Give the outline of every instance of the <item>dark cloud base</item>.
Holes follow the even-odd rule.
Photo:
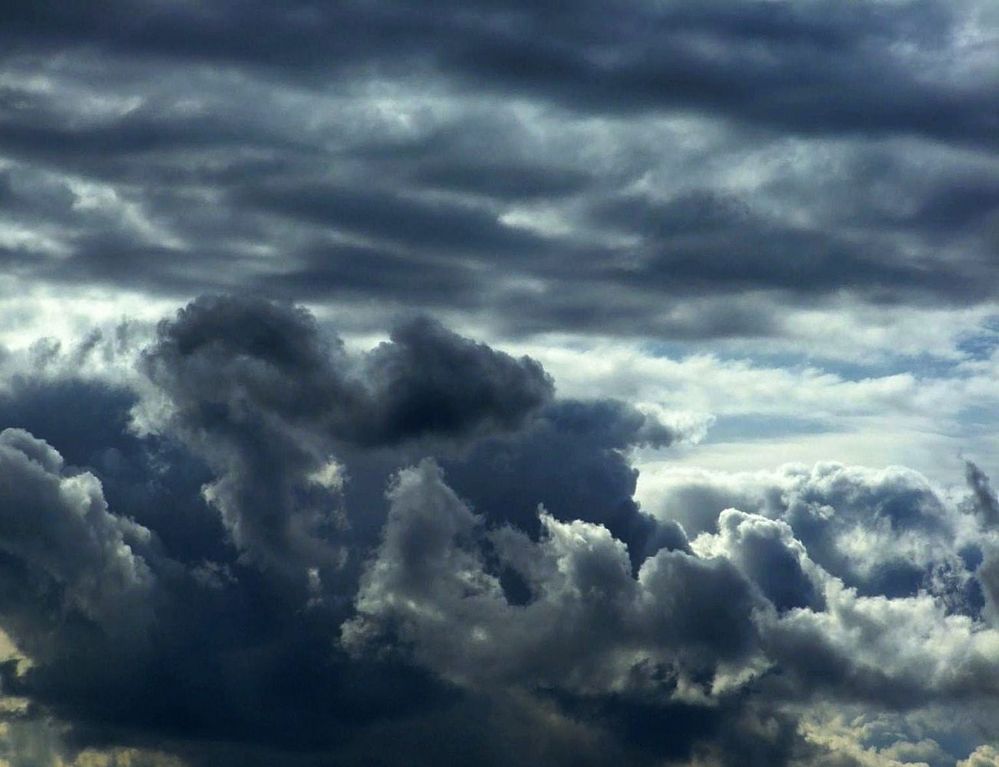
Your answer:
[[[619,401],[559,399],[540,364],[493,350],[424,319],[402,324],[369,353],[350,353],[300,308],[253,299],[218,296],[198,299],[158,326],[155,339],[140,350],[132,384],[49,365],[12,373],[0,409],[0,625],[32,663],[3,666],[3,693],[30,701],[25,721],[60,721],[62,749],[138,748],[189,764],[612,764],[827,764],[828,751],[803,735],[802,720],[815,705],[862,705],[877,713],[987,705],[999,695],[999,661],[993,648],[999,593],[994,493],[983,471],[969,463],[969,495],[955,505],[911,471],[877,472],[833,465],[773,476],[772,486],[717,484],[709,478],[672,489],[660,508],[638,508],[630,449],[667,446],[684,436],[647,413]]]

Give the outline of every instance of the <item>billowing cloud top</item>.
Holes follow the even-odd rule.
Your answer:
[[[6,742],[11,764],[25,764],[24,738],[35,738],[47,759],[91,763],[208,764],[535,763],[539,747],[553,763],[577,764],[581,742],[592,764],[911,764],[891,754],[925,752],[933,765],[991,759],[988,741],[999,735],[987,711],[999,698],[999,505],[986,473],[969,461],[966,492],[944,491],[916,471],[823,463],[758,473],[722,473],[676,467],[656,473],[637,503],[635,451],[671,449],[697,436],[658,412],[619,400],[558,398],[541,365],[469,340],[423,318],[405,322],[369,351],[351,350],[300,307],[243,297],[203,296],[132,344],[92,334],[74,348],[11,355],[0,409],[10,426],[0,434],[0,623],[11,646],[2,677],[11,715]],[[898,731],[894,746],[870,730],[877,721]],[[132,375],[117,373],[122,359],[133,360]],[[80,367],[96,351],[106,364]]]

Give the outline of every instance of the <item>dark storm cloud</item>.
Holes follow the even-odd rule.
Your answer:
[[[515,255],[526,258],[545,247],[545,239],[500,223],[492,213],[463,204],[436,204],[415,199],[407,199],[396,194],[316,185],[290,188],[244,190],[241,201],[295,219],[301,219],[348,232],[407,245],[417,249],[438,249],[450,253],[507,257]]]
[[[0,508],[13,523],[27,509],[55,508],[5,538],[0,611],[4,627],[35,663],[25,674],[7,677],[4,687],[72,726],[70,744],[147,746],[180,754],[192,764],[321,763],[334,750],[350,764],[379,752],[377,729],[387,727],[400,739],[413,739],[415,730],[440,728],[442,741],[435,748],[418,738],[413,763],[433,763],[432,753],[448,754],[459,763],[525,758],[539,742],[538,728],[560,718],[567,731],[593,739],[594,764],[608,763],[624,753],[639,764],[647,757],[597,722],[583,726],[551,703],[508,700],[502,691],[456,691],[393,659],[346,659],[332,643],[357,586],[322,555],[340,539],[352,541],[359,559],[371,543],[343,528],[307,528],[315,518],[317,492],[336,491],[331,478],[310,476],[318,467],[307,452],[337,420],[326,412],[351,387],[382,405],[370,435],[347,428],[328,445],[361,442],[345,452],[356,460],[370,442],[378,454],[413,436],[474,442],[488,418],[488,434],[519,429],[532,409],[551,396],[549,380],[534,362],[507,357],[422,319],[398,326],[391,340],[352,360],[301,310],[250,299],[204,298],[163,324],[142,362],[158,389],[141,392],[75,376],[81,360],[102,350],[97,334],[78,348],[38,350],[36,369],[15,379],[0,408],[4,421],[28,426],[62,444],[78,468],[68,468],[57,451],[25,431],[4,432],[12,461],[0,464],[0,485],[15,493]],[[678,434],[655,419],[618,402],[563,403],[546,411],[538,432],[509,447],[541,461],[541,434],[554,429],[567,436],[551,441],[554,452],[576,440],[577,470],[623,474],[617,500],[636,515],[630,495],[635,479],[619,452],[634,444],[669,444]],[[136,435],[128,418],[141,396],[144,408],[171,413],[158,434]],[[92,534],[64,534],[63,525],[81,524],[80,515],[62,506],[76,502],[76,494],[46,488],[84,488]],[[570,466],[549,490],[539,486],[536,495],[572,518],[566,502]],[[575,761],[563,737],[548,733],[553,764]],[[714,646],[709,627],[693,622],[681,634],[696,645]],[[317,565],[318,592],[306,578],[287,580],[286,566]],[[534,544],[505,527],[503,549]],[[682,560],[677,577],[696,576],[697,562]],[[218,509],[230,524],[228,541],[214,519]],[[467,476],[476,459],[483,474],[493,468],[487,460],[467,458]],[[723,656],[742,652],[729,638],[720,645]],[[22,463],[40,476],[37,483],[19,474]],[[719,578],[738,579],[734,571],[719,562]],[[621,577],[630,582],[632,566],[625,555]],[[208,506],[198,494],[198,484],[210,486]],[[601,564],[588,577],[599,587]],[[122,560],[137,576],[120,575]]]
[[[529,93],[581,109],[614,112],[683,107],[706,110],[785,129],[804,132],[910,132],[954,140],[991,144],[997,103],[986,82],[964,81],[943,71],[931,78],[932,63],[892,43],[909,42],[926,54],[951,54],[952,37],[962,20],[959,9],[932,2],[842,7],[825,1],[793,6],[777,3],[581,4],[569,9],[542,8],[520,2],[459,4],[444,1],[422,9],[389,1],[376,3],[297,3],[278,9],[261,4],[239,9],[224,3],[201,7],[173,3],[153,8],[128,2],[98,9],[67,8],[53,3],[6,9],[2,18],[7,39],[49,47],[95,44],[112,52],[252,64],[312,74],[370,66],[398,74],[413,66],[426,72],[440,72],[505,92]]]
[[[144,353],[144,367],[153,380],[164,389],[181,411],[219,409],[219,418],[236,417],[237,403],[228,401],[229,394],[218,383],[239,388],[231,393],[292,423],[308,420],[328,428],[332,437],[370,445],[389,444],[429,436],[463,436],[482,428],[513,429],[553,395],[553,383],[538,363],[526,357],[517,359],[460,336],[429,319],[419,318],[397,324],[387,341],[357,360],[347,356],[339,339],[324,337],[311,315],[301,309],[260,299],[219,296],[200,298],[179,312],[177,320],[159,325],[159,342]]]
[[[992,496],[983,476],[969,477],[971,496],[952,504],[915,472],[899,469],[876,472],[833,464],[677,485],[660,506],[638,508],[630,449],[668,446],[684,436],[652,413],[615,400],[558,400],[542,367],[456,335],[427,318],[399,323],[386,341],[366,353],[351,353],[301,308],[252,298],[204,297],[163,322],[141,356],[141,376],[112,384],[94,375],[86,361],[135,349],[125,328],[108,337],[94,333],[76,347],[38,346],[0,397],[0,415],[9,428],[0,439],[0,625],[35,663],[21,673],[5,665],[4,692],[31,700],[34,710],[66,724],[68,747],[130,746],[168,752],[195,766],[240,764],[491,763],[535,760],[541,743],[554,764],[573,764],[580,743],[588,744],[591,763],[813,764],[825,753],[803,737],[800,718],[811,704],[867,704],[892,712],[938,705],[988,705],[999,693],[993,622],[997,597],[993,534],[967,513]],[[878,568],[906,563],[919,577],[902,588]],[[404,755],[385,743],[410,743]]]
[[[660,523],[641,511],[633,499],[638,473],[629,462],[627,451],[635,447],[665,447],[684,436],[651,416],[619,401],[559,401],[545,408],[529,427],[513,435],[483,440],[459,458],[443,461],[451,485],[491,522],[510,522],[535,534],[538,530],[537,510],[539,503],[558,520],[580,519],[604,524],[612,534],[627,544],[634,568],[661,548],[683,549],[688,546],[682,530],[673,522]]]
[[[239,764],[242,750],[258,758],[275,750],[298,752],[322,751],[348,739],[349,729],[416,710],[430,714],[455,696],[417,671],[388,663],[346,663],[330,644],[339,621],[323,608],[302,613],[302,602],[288,602],[286,586],[264,580],[240,564],[210,509],[198,498],[199,483],[212,477],[180,444],[167,451],[157,437],[138,438],[123,428],[123,401],[132,397],[79,380],[65,379],[25,383],[4,397],[4,421],[30,422],[64,443],[86,469],[70,466],[51,445],[18,428],[0,433],[0,612],[3,628],[34,663],[21,673],[5,667],[4,694],[25,696],[42,710],[72,725],[71,741],[80,745],[146,745],[191,753],[190,764]],[[194,745],[202,738],[235,744],[224,748]],[[131,520],[121,512],[134,512],[145,524]],[[39,410],[61,408],[58,418]]]
[[[377,412],[373,436],[368,436],[364,427],[357,427],[355,441],[393,443],[426,435],[461,436],[480,429],[505,431],[517,428],[536,410],[553,396],[555,386],[540,364],[525,356],[518,360],[488,347],[460,337],[432,320],[417,319],[398,326],[391,334],[390,342],[381,344],[367,355],[364,361],[363,376],[373,383],[375,394],[371,409]]]
[[[3,222],[34,235],[1,247],[13,273],[70,290],[93,283],[186,299],[200,291],[248,289],[293,300],[369,302],[462,313],[511,334],[553,330],[686,338],[781,335],[783,308],[850,297],[861,302],[956,305],[993,298],[996,172],[987,158],[994,138],[996,72],[984,48],[992,18],[973,3],[902,2],[857,4],[752,2],[576,4],[570,11],[515,2],[413,6],[386,1],[262,6],[119,3],[97,9],[51,4],[4,10],[5,73],[0,92],[0,151],[7,162]],[[819,165],[800,167],[802,145],[815,147]],[[727,297],[748,291],[755,295],[736,306]]]
[[[539,365],[526,358],[518,360],[461,338],[426,318],[400,324],[387,341],[361,357],[352,357],[320,333],[312,318],[300,311],[255,299],[201,299],[183,310],[176,322],[161,325],[159,343],[145,352],[144,366],[173,409],[169,422],[224,475],[212,490],[239,545],[289,555],[291,510],[316,491],[317,476],[335,455],[346,462],[348,504],[378,507],[386,473],[399,458],[365,455],[365,449],[399,447],[411,455],[413,441],[424,451],[441,450],[457,487],[496,523],[509,521],[536,532],[536,506],[542,502],[559,519],[583,518],[601,522],[630,545],[636,565],[663,546],[685,547],[684,535],[672,524],[659,524],[641,512],[632,498],[638,473],[629,464],[626,451],[637,446],[666,446],[684,435],[650,415],[618,401],[561,401],[550,405],[551,382]],[[296,527],[298,533],[333,521],[315,518]],[[454,451],[454,440],[469,446]]]
[[[303,310],[257,299],[219,297],[198,299],[181,311],[175,321],[160,324],[158,342],[143,354],[143,369],[169,402],[169,428],[178,430],[220,475],[209,491],[238,547],[274,567],[304,570],[304,565],[332,567],[339,555],[324,539],[339,524],[327,508],[340,490],[333,461],[336,444],[343,442],[365,446],[391,446],[413,440],[460,438],[483,432],[514,429],[553,395],[552,383],[539,365],[528,358],[516,359],[461,337],[428,320],[414,320],[396,327],[390,340],[359,359],[351,359],[338,339],[324,338],[312,317]]]
[[[855,710],[978,725],[977,739],[998,740],[999,662],[999,503],[983,468],[967,463],[967,492],[947,494],[917,472],[820,463],[753,475],[671,474],[659,496],[636,501],[638,450],[668,454],[689,437],[652,406],[587,393],[567,399],[539,363],[466,338],[464,328],[549,346],[572,334],[674,342],[799,334],[802,314],[827,312],[878,337],[868,312],[987,311],[999,288],[999,68],[994,50],[999,17],[988,0],[582,0],[568,5],[507,0],[211,2],[0,3],[0,284],[14,335],[36,290],[50,300],[122,293],[187,304],[138,341],[127,327],[65,347],[49,339],[24,352],[0,350],[0,627],[32,663],[0,662],[1,720],[57,730],[63,744],[8,758],[9,731],[0,726],[0,755],[20,767],[71,762],[75,749],[131,747],[165,753],[191,767],[552,764],[810,767],[876,763],[874,749],[844,754],[815,718],[854,722]],[[349,331],[387,339],[357,352],[315,317]],[[7,695],[24,698],[24,713],[7,717]]]
[[[991,288],[977,284],[977,276],[969,269],[966,274],[943,274],[930,268],[930,259],[916,260],[885,250],[891,246],[859,246],[829,231],[794,228],[754,213],[748,201],[725,198],[703,190],[660,203],[636,197],[617,199],[597,211],[597,220],[645,235],[646,252],[638,264],[607,272],[609,279],[624,282],[636,290],[655,288],[670,290],[684,289],[692,293],[776,289],[803,294],[814,293],[823,294],[845,288],[881,300],[898,300],[912,292],[924,293],[931,287],[942,298],[950,296],[954,301],[988,297]]]
[[[989,477],[971,460],[965,462],[965,479],[972,493],[968,507],[986,528],[995,528],[999,523],[999,502],[993,489]]]

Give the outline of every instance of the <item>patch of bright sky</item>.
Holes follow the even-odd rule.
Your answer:
[[[658,465],[689,465],[727,471],[769,469],[785,463],[831,460],[875,466],[906,464],[947,485],[963,482],[963,457],[978,459],[986,470],[999,466],[999,396],[994,365],[966,368],[955,362],[904,366],[899,360],[881,363],[890,372],[876,373],[856,367],[852,372],[843,364],[790,364],[791,356],[779,359],[696,354],[677,355],[649,354],[646,345],[607,340],[589,345],[506,344],[507,351],[531,354],[554,376],[561,397],[618,397],[628,401],[654,403],[672,411],[684,411],[715,420],[702,441],[655,451],[639,451],[635,458],[643,470],[655,470]]]
[[[540,361],[555,379],[559,396],[584,398],[615,397],[644,406],[662,408],[674,422],[688,426],[693,436],[686,442],[660,451],[638,451],[635,459],[644,471],[655,471],[664,466],[696,466],[725,471],[771,469],[784,463],[831,460],[875,466],[906,464],[947,485],[962,482],[964,456],[978,460],[986,471],[999,469],[999,360],[996,313],[974,318],[970,334],[947,330],[946,336],[954,340],[949,354],[926,353],[915,357],[890,354],[888,348],[866,363],[851,363],[840,357],[821,359],[794,350],[793,342],[779,339],[769,350],[765,340],[737,344],[702,342],[655,344],[560,334],[513,341],[490,337],[488,328],[442,320],[464,334],[485,341],[514,354],[527,354]],[[97,288],[29,288],[12,278],[0,279],[0,343],[10,349],[25,349],[46,335],[61,340],[67,348],[96,326],[112,326],[126,317],[150,324],[173,313],[186,301]],[[364,351],[385,340],[389,321],[383,307],[378,308],[379,325],[349,327],[358,311],[316,306],[317,318],[323,327],[340,332],[351,351]],[[911,331],[917,334],[935,318],[929,313]],[[968,327],[968,315],[953,321],[952,328]],[[930,349],[940,339],[930,331]]]
[[[27,349],[43,338],[52,338],[66,345],[78,342],[96,327],[111,325],[127,320],[152,323],[175,312],[180,305],[176,300],[154,298],[137,292],[131,293],[117,288],[103,289],[91,286],[75,289],[62,289],[43,286],[26,287],[23,282],[11,277],[0,278],[0,346],[13,351]]]

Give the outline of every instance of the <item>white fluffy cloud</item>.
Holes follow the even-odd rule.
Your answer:
[[[662,688],[666,696],[692,694],[698,674],[708,699],[754,679],[767,668],[782,668],[788,696],[842,696],[849,700],[924,705],[939,700],[999,697],[999,632],[963,614],[949,614],[946,601],[923,590],[911,596],[862,596],[813,562],[788,523],[734,510],[723,511],[718,521],[720,532],[694,540],[694,554],[664,550],[647,560],[635,578],[629,571],[626,549],[601,526],[579,522],[561,523],[543,516],[543,533],[537,543],[507,528],[490,531],[449,489],[432,463],[401,472],[389,496],[392,504],[383,542],[367,569],[356,603],[359,615],[345,627],[343,641],[355,651],[381,640],[412,647],[415,659],[458,683],[475,685],[490,681],[591,691],[621,691],[638,682],[652,684],[645,675],[654,669],[670,668],[676,676]],[[514,568],[530,587],[532,598],[525,604],[510,603],[497,572],[490,572],[482,547],[490,542],[501,566]],[[876,482],[863,489],[873,496],[885,489]],[[864,512],[875,512],[876,502],[861,501]],[[860,492],[855,478],[847,494]]]
[[[959,761],[956,767],[996,767],[999,763],[999,749],[992,746],[987,745],[977,748],[967,759]]]
[[[400,473],[390,494],[392,504],[381,547],[366,571],[356,603],[360,615],[345,626],[343,642],[357,651],[386,631],[404,644],[412,643],[418,660],[456,682],[475,685],[488,682],[562,688],[582,692],[612,692],[647,683],[665,667],[673,670],[677,696],[704,697],[693,677],[707,673],[707,694],[719,694],[753,663],[755,613],[766,608],[727,560],[699,558],[679,551],[663,551],[646,561],[636,578],[632,577],[627,549],[602,526],[578,521],[563,523],[542,514],[543,538],[537,543],[509,527],[487,532],[478,518],[448,488],[435,464],[428,462]],[[510,604],[497,573],[488,572],[482,547],[489,541],[503,565],[514,569],[532,592],[527,604]],[[725,599],[713,600],[711,594],[725,594]]]
[[[770,702],[804,713],[846,703],[874,715],[883,710],[929,711],[935,706],[987,706],[999,698],[999,628],[955,609],[953,595],[934,591],[966,587],[972,572],[942,584],[939,563],[953,564],[954,529],[946,524],[968,516],[936,495],[926,480],[909,471],[877,472],[830,465],[760,476],[711,477],[714,505],[725,507],[692,543],[693,553],[662,550],[631,575],[626,548],[599,525],[580,522],[561,523],[543,514],[539,541],[506,527],[490,529],[448,488],[438,467],[427,462],[399,474],[389,494],[391,507],[381,546],[366,568],[356,602],[357,616],[343,626],[342,643],[355,654],[401,651],[456,684],[477,690],[499,686],[585,694],[652,695],[654,699],[711,707],[751,689],[766,690]],[[873,567],[879,557],[907,556],[927,569],[928,579],[910,595],[863,594],[815,562],[792,526],[816,511],[823,524],[842,513],[846,529],[918,529],[925,538],[940,537],[928,549],[905,549],[904,534],[875,546],[892,554],[846,551],[853,566]],[[948,754],[929,739],[874,745],[839,724],[808,725],[805,718],[801,735],[825,757],[804,763],[896,766],[945,763]],[[676,511],[686,505],[693,516],[713,506],[688,486],[668,488],[665,507]],[[814,546],[828,556],[849,546],[850,532],[815,538]],[[513,569],[530,590],[529,600],[515,600],[505,591],[503,576]]]

